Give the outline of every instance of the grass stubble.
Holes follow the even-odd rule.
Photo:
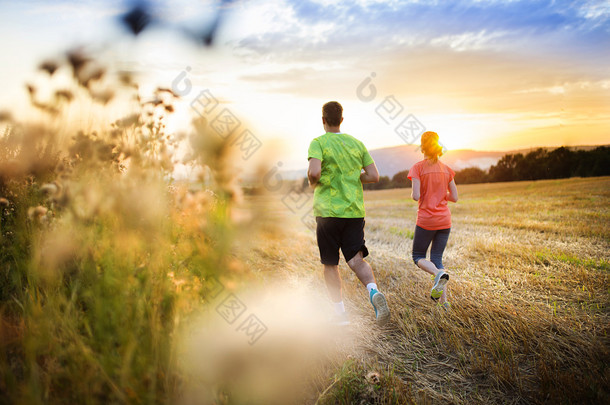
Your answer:
[[[448,311],[437,308],[429,297],[430,278],[409,259],[417,207],[408,197],[409,189],[365,192],[367,215],[366,238],[371,255],[369,259],[381,288],[387,296],[392,312],[392,321],[384,330],[374,327],[372,311],[364,290],[343,261],[344,296],[354,324],[346,333],[351,336],[350,344],[340,341],[329,362],[312,374],[310,403],[321,403],[603,403],[609,400],[609,255],[610,179],[605,177],[460,186],[460,201],[452,206],[453,226],[444,262],[451,275],[448,295],[453,307]],[[251,265],[265,277],[277,278],[277,269],[283,269],[283,277],[307,285],[327,302],[314,235],[295,220],[294,224],[276,229],[277,235],[262,238]],[[273,213],[291,213],[278,205]],[[372,373],[380,377],[375,384],[367,376]]]

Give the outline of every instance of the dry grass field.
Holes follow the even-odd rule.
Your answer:
[[[335,341],[339,349],[327,358],[331,361],[312,370],[309,388],[304,400],[308,403],[455,403],[460,404],[519,403],[604,403],[610,400],[609,306],[610,302],[610,177],[458,186],[461,200],[452,206],[453,226],[444,262],[451,276],[448,292],[452,308],[448,311],[437,308],[428,296],[431,283],[428,275],[413,265],[410,254],[417,207],[409,197],[410,189],[374,191],[365,193],[367,215],[365,235],[371,255],[368,259],[374,270],[381,289],[386,293],[393,314],[389,326],[379,330],[372,322],[373,312],[363,288],[341,258],[340,264],[344,285],[344,298],[353,323],[345,333],[350,336],[349,342]],[[288,286],[306,286],[332,309],[325,292],[314,233],[276,199],[268,196],[265,207],[267,226],[254,243],[246,261],[258,279],[272,282],[281,279],[289,282]]]

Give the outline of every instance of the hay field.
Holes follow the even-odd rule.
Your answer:
[[[428,275],[414,266],[410,256],[417,206],[409,197],[410,188],[365,192],[367,214],[365,236],[371,254],[369,258],[381,290],[387,295],[392,314],[391,324],[382,330],[374,326],[372,311],[364,290],[342,259],[340,263],[346,305],[353,323],[348,332],[353,339],[332,356],[330,362],[312,371],[305,403],[481,403],[601,403],[610,400],[609,308],[610,300],[610,177],[457,186],[460,193],[460,202],[451,205],[453,226],[444,261],[451,278],[448,291],[452,309],[446,312],[436,307],[429,297],[431,282]],[[280,278],[315,291],[332,311],[325,292],[314,233],[276,199],[267,197],[268,226],[255,243],[247,261],[259,279],[270,281]]]

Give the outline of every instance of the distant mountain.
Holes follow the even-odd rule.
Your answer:
[[[420,150],[418,145],[401,145],[397,146],[370,150],[371,155],[375,161],[380,175],[392,177],[395,174],[401,171],[410,169],[415,163],[423,159],[423,155]],[[524,149],[510,151],[478,151],[465,149],[461,150],[451,150],[445,153],[440,159],[456,171],[471,167],[477,167],[481,169],[486,170],[497,163],[504,155],[520,153],[525,154],[539,147]],[[591,150],[598,146],[572,146],[568,149],[575,150]],[[542,147],[548,150],[553,150],[557,147]]]
[[[415,163],[423,159],[423,155],[420,150],[418,145],[402,145],[398,146],[371,150],[370,153],[377,165],[380,175],[392,177],[395,174],[401,171],[410,169]],[[451,150],[442,156],[441,160],[456,171],[469,167],[478,167],[484,170],[497,163],[498,160],[508,152],[494,152],[467,150]]]
[[[396,146],[370,150],[370,153],[374,160],[381,176],[392,176],[401,171],[410,169],[415,163],[423,159],[423,155],[420,150],[418,145],[400,145]],[[458,150],[451,150],[442,156],[441,160],[456,171],[471,167],[477,167],[483,170],[487,170],[506,154],[526,153],[539,148],[537,147],[510,151],[478,151],[466,149]],[[306,166],[302,169],[294,170],[280,171],[283,178],[287,180],[291,180],[306,177],[307,171]],[[591,150],[598,146],[572,146],[568,149],[575,150]],[[544,147],[544,149],[551,150],[556,149],[556,147]]]

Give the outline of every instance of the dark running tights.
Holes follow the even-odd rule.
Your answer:
[[[412,257],[416,265],[420,259],[425,259],[428,248],[431,243],[430,256],[430,261],[435,265],[437,269],[444,269],[442,262],[442,257],[447,243],[451,228],[436,230],[427,230],[417,226],[414,233]]]

